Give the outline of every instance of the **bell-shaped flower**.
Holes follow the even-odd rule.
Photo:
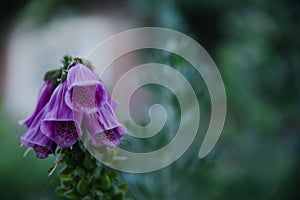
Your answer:
[[[97,147],[104,146],[115,147],[119,145],[121,137],[125,135],[126,131],[125,127],[119,123],[109,102],[105,102],[104,104],[97,112],[89,114],[85,114],[84,117],[85,122],[86,126],[92,137],[92,144]]]
[[[82,114],[72,110],[67,106],[64,99],[67,89],[67,82],[65,81],[58,85],[52,95],[47,105],[47,111],[41,125],[41,129],[44,134],[60,146],[64,148],[67,148],[75,144],[78,138],[82,134],[80,129],[82,118]]]
[[[103,83],[102,83],[94,72],[85,66],[78,62],[68,71],[67,80],[67,90],[65,98],[66,103],[72,110],[80,112],[88,113],[92,113],[97,111],[103,104],[107,100],[108,96],[107,91]]]
[[[43,108],[46,105],[50,98],[55,88],[54,87],[52,81],[48,80],[49,81],[45,81],[42,86],[39,93],[37,104],[33,113],[26,119],[20,121],[19,124],[22,125],[26,125],[28,129],[30,127],[36,117]]]
[[[47,158],[49,154],[54,153],[57,145],[50,139],[41,132],[40,127],[41,122],[46,114],[45,110],[45,106],[43,109],[41,109],[34,119],[30,124],[27,131],[21,136],[21,141],[23,145],[27,147],[31,147],[35,150],[36,156],[37,158],[41,158],[42,159]]]

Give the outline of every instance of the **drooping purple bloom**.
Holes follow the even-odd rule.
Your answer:
[[[54,87],[52,81],[48,80],[50,81],[45,81],[42,86],[40,90],[36,107],[34,111],[29,117],[25,119],[20,121],[19,124],[22,125],[26,125],[28,129],[33,122],[36,117],[43,108],[46,105],[50,98],[55,88]]]
[[[67,88],[68,88],[65,99],[67,105],[73,110],[80,112],[90,113],[95,112],[101,107],[108,97],[107,91],[103,83],[99,79],[95,73],[85,66],[78,62],[68,71],[67,82]]]
[[[46,158],[49,154],[54,153],[55,149],[58,145],[64,148],[67,148],[75,144],[81,134],[82,136],[81,124],[84,114],[86,125],[92,136],[92,144],[97,147],[104,146],[116,147],[120,143],[120,139],[126,132],[126,128],[119,123],[114,113],[116,107],[116,103],[112,98],[104,85],[93,71],[78,62],[69,69],[66,80],[61,83],[55,88],[51,81],[44,82],[39,94],[37,106],[32,114],[26,119],[20,122],[29,128],[21,138],[23,145],[34,149],[38,158]]]
[[[40,127],[41,122],[44,117],[46,113],[45,110],[45,106],[44,108],[40,110],[40,111],[33,120],[28,129],[21,137],[21,141],[23,145],[27,147],[31,147],[35,150],[36,156],[37,158],[41,158],[42,159],[47,158],[49,154],[54,153],[55,149],[57,145],[50,139],[41,132]]]
[[[109,102],[106,102],[97,112],[85,115],[85,120],[86,126],[92,137],[92,144],[97,147],[103,146],[116,147],[120,142],[121,137],[126,134],[126,128],[118,122],[113,110]]]
[[[116,110],[116,109],[118,105],[116,101],[112,98],[109,92],[107,92],[107,97],[108,95],[107,102],[108,103],[110,104],[112,109],[115,110]]]
[[[64,148],[67,148],[75,144],[78,138],[81,133],[81,127],[80,127],[82,119],[82,114],[72,110],[67,106],[64,100],[67,89],[67,82],[65,81],[58,85],[53,93],[49,102],[47,105],[47,112],[42,122],[41,127],[42,132],[49,138],[55,142],[60,146]]]

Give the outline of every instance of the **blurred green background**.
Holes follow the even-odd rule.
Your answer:
[[[300,199],[300,193],[298,189],[298,181],[300,177],[300,105],[300,78],[300,3],[296,1],[248,0],[244,1],[232,0],[221,1],[213,0],[171,0],[157,1],[137,0],[117,1],[18,1],[10,0],[1,9],[1,90],[4,90],[7,39],[15,23],[22,18],[31,18],[38,27],[56,18],[72,17],[82,13],[83,8],[85,14],[92,8],[115,7],[122,10],[121,5],[126,7],[130,12],[131,17],[139,19],[141,26],[154,26],[170,28],[185,33],[199,42],[209,53],[221,72],[227,93],[228,109],[226,122],[222,135],[213,151],[204,159],[198,159],[197,154],[208,124],[210,109],[209,97],[202,80],[185,61],[173,55],[155,51],[147,52],[144,59],[168,64],[182,72],[190,81],[194,87],[198,85],[203,86],[196,92],[201,104],[201,120],[199,133],[194,143],[184,155],[172,165],[159,171],[145,174],[122,174],[120,180],[129,183],[130,198],[143,199],[246,199]],[[17,120],[8,114],[0,95],[0,199],[58,199],[52,192],[57,183],[55,176],[47,178],[47,171],[53,164],[54,157],[45,160],[37,160],[32,153],[23,159],[22,155],[25,149],[19,147],[19,138],[26,129],[17,125]],[[178,104],[173,96],[166,91],[152,87],[148,88],[161,97],[161,103],[169,104],[177,113]],[[169,120],[163,132],[168,132],[178,122],[175,114],[174,120]],[[162,141],[157,141],[155,145],[160,146]]]

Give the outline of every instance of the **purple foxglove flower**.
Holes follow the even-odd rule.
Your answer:
[[[73,110],[81,112],[89,113],[96,112],[103,104],[107,100],[108,96],[107,91],[103,83],[99,79],[95,73],[85,66],[80,63],[76,63],[68,72],[67,81],[67,87],[68,89],[65,98],[66,104]]]
[[[36,156],[37,158],[41,158],[42,159],[47,158],[49,154],[54,153],[55,149],[57,145],[51,140],[42,133],[40,129],[41,120],[43,119],[46,113],[45,110],[45,106],[36,116],[28,128],[28,129],[21,137],[21,141],[23,145],[27,147],[31,147],[35,150]]]
[[[78,138],[81,134],[81,128],[82,114],[72,110],[67,106],[64,100],[67,88],[67,84],[65,80],[64,82],[57,86],[50,99],[47,105],[47,112],[42,122],[41,127],[42,132],[49,138],[55,142],[60,146],[64,148],[67,148],[75,144]]]
[[[52,81],[45,81],[42,86],[39,93],[38,100],[36,107],[33,113],[26,119],[19,121],[19,124],[22,125],[26,125],[28,129],[30,127],[36,117],[45,105],[46,105],[50,98],[55,88],[54,87]]]
[[[85,120],[86,126],[88,130],[92,136],[92,144],[97,147],[103,146],[116,147],[120,142],[120,138],[126,133],[126,129],[123,125],[119,124],[111,106],[107,101],[99,110],[98,112],[93,113],[89,114],[85,114]]]
[[[110,96],[109,92],[107,92],[108,96],[107,101],[111,106],[114,111],[117,107],[118,105],[118,104],[113,98],[112,100],[111,94]]]

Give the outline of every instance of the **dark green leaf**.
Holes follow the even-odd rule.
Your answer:
[[[111,200],[123,200],[124,198],[124,193],[120,192],[118,193],[117,193],[111,197]]]

